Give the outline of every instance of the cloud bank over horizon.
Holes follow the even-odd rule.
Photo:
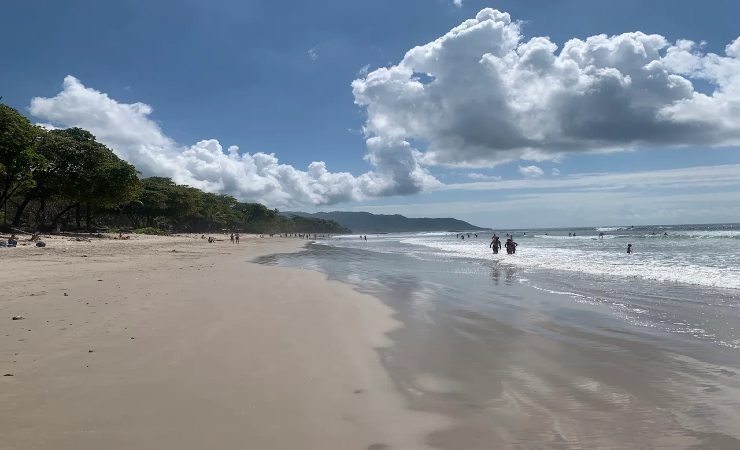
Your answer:
[[[304,171],[280,162],[275,154],[241,152],[237,146],[224,147],[217,139],[204,139],[190,146],[173,141],[152,118],[153,108],[146,103],[122,103],[68,75],[56,97],[34,97],[29,108],[32,115],[54,127],[79,127],[87,129],[146,176],[166,176],[182,184],[283,208],[326,205],[449,188],[430,174],[430,167],[489,168],[512,161],[554,161],[569,153],[617,151],[644,147],[719,146],[740,145],[740,37],[725,47],[724,55],[702,52],[702,44],[684,40],[670,42],[663,36],[635,32],[612,36],[601,35],[567,41],[561,49],[547,37],[524,38],[521,24],[504,12],[488,8],[432,42],[410,49],[398,64],[374,70],[362,69],[351,85],[356,104],[367,113],[364,128],[370,170],[360,175],[330,171],[324,161],[312,162]],[[454,189],[480,189],[486,180],[494,190],[499,177],[475,172],[468,175],[471,182],[454,185]],[[518,167],[522,177],[529,180],[546,178],[545,171],[527,162]]]

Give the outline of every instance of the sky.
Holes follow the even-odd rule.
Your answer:
[[[181,183],[290,211],[360,210],[420,217],[455,217],[493,228],[738,222],[740,217],[740,26],[740,3],[734,0],[692,1],[495,0],[327,0],[319,2],[262,0],[175,0],[108,2],[89,0],[5,0],[0,17],[0,38],[5,44],[0,62],[0,97],[44,127],[85,127],[146,176],[168,176]]]

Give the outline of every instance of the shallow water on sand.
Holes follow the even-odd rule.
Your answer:
[[[341,245],[309,245],[303,253],[262,257],[258,262],[318,270],[384,300],[395,309],[404,326],[390,334],[396,346],[380,352],[384,363],[413,408],[443,412],[456,419],[457,426],[436,432],[428,438],[431,445],[453,449],[689,448],[740,449],[740,351],[736,345],[740,328],[736,290],[638,279],[616,284],[612,278],[591,274],[557,272],[482,259],[449,257],[433,250],[420,258],[423,247],[395,241],[395,252]]]

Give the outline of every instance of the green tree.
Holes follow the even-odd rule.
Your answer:
[[[0,208],[5,209],[7,205],[8,200],[18,192],[33,186],[33,171],[43,164],[43,161],[35,151],[36,139],[43,130],[34,126],[23,116],[14,109],[4,104],[0,104]]]
[[[54,130],[41,134],[36,149],[45,164],[33,172],[34,186],[27,191],[18,205],[14,220],[15,226],[19,224],[28,205],[35,200],[38,204],[34,222],[38,228],[45,225],[54,227],[60,218],[72,209],[76,209],[76,223],[80,226],[79,210],[83,204],[86,209],[86,225],[91,228],[93,211],[97,208],[113,208],[130,201],[137,196],[140,188],[136,170],[133,166],[117,157],[111,150],[101,143],[97,142],[92,134],[78,127],[65,130]],[[52,217],[51,222],[47,224],[47,214],[51,205],[55,206],[56,212]]]

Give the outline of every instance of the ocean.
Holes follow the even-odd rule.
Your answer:
[[[404,326],[390,334],[394,347],[380,350],[384,363],[413,407],[451,414],[462,425],[429,438],[436,446],[452,448],[462,432],[474,432],[499,446],[474,448],[740,448],[740,336],[740,224],[615,226],[581,228],[478,231],[468,231],[438,232],[367,235],[367,242],[358,235],[335,237],[310,243],[303,252],[262,258],[257,262],[316,270],[378,298],[391,306]],[[494,232],[503,237],[511,233],[518,244],[516,255],[493,254],[488,245]],[[501,423],[531,423],[514,431]],[[628,243],[633,245],[633,254],[626,253]]]

